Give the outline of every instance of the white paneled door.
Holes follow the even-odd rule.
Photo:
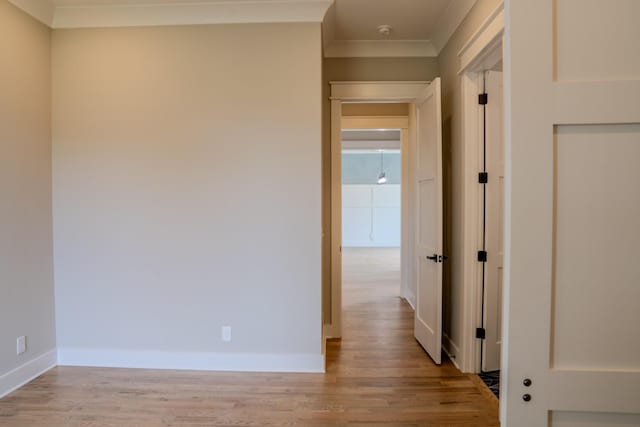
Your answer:
[[[488,255],[484,274],[484,298],[483,323],[486,333],[485,338],[482,342],[482,371],[500,370],[500,362],[502,331],[503,262],[504,254],[504,142],[503,129],[504,125],[503,96],[503,79],[502,72],[488,70],[485,74],[485,92],[489,95],[485,113],[485,170],[488,174],[488,181],[485,185],[485,247]]]
[[[442,160],[441,105],[440,79],[436,78],[426,89],[416,103],[417,128],[416,175],[416,223],[417,289],[414,332],[417,340],[437,365],[441,363],[442,314],[443,246],[443,199]]]
[[[505,88],[507,161],[505,281],[506,320],[503,338],[503,362],[502,425],[508,427],[587,427],[640,426],[640,264],[639,260],[640,224],[640,58],[638,43],[640,39],[640,0],[506,0]]]

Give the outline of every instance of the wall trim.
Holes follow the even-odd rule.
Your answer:
[[[401,292],[401,298],[403,298],[409,305],[414,312],[415,312],[415,296],[411,293],[408,291],[404,292]]]
[[[438,18],[438,23],[434,29],[431,39],[409,40],[338,40],[334,39],[335,28],[336,24],[335,7],[331,8],[324,21],[323,44],[325,57],[374,57],[378,58],[391,57],[437,57],[474,5],[477,0],[458,0],[448,4],[446,8]]]
[[[436,57],[438,52],[430,40],[333,40],[324,47],[324,56],[328,58],[361,57]]]
[[[447,355],[451,361],[458,370],[463,371],[461,366],[458,361],[458,357],[461,353],[459,348],[451,339],[447,334],[443,333],[443,347],[442,345],[443,350]]]
[[[53,25],[54,14],[55,10],[54,6],[47,1],[39,0],[9,0],[9,2],[41,22],[50,27]]]
[[[432,39],[433,44],[438,54],[439,54],[446,45],[451,37],[455,32],[469,12],[478,0],[458,0],[454,2],[450,2],[447,8],[438,19],[438,23]]]
[[[26,384],[51,369],[57,365],[57,354],[55,349],[53,349],[0,376],[0,398],[5,396]]]
[[[54,29],[77,28],[179,25],[218,24],[264,23],[321,22],[333,0],[224,0],[212,2],[205,2],[194,0],[190,2],[173,3],[169,0],[152,4],[132,1],[126,4],[62,6],[55,7],[45,0],[8,0],[37,19]]]
[[[504,18],[503,4],[501,2],[458,53],[462,66],[459,72],[461,76],[462,104],[462,150],[464,162],[463,256],[461,261],[463,265],[463,305],[462,334],[460,341],[461,352],[457,358],[462,372],[480,373],[481,342],[475,338],[475,330],[482,322],[481,308],[483,299],[482,290],[482,271],[475,257],[476,252],[479,248],[482,237],[481,222],[483,211],[480,187],[477,183],[478,172],[482,169],[481,147],[483,142],[483,125],[482,110],[478,104],[478,94],[484,90],[482,72],[496,64],[503,56]]]
[[[380,102],[402,102],[411,103],[418,99],[425,88],[431,82],[425,81],[386,81],[382,82],[378,81],[354,81],[346,82],[334,81],[330,82],[331,88],[331,100],[337,100],[343,102],[367,102],[371,103]]]
[[[476,63],[483,60],[486,52],[491,50],[495,50],[495,43],[502,43],[502,38],[504,31],[504,5],[502,1],[497,6],[463,46],[458,53],[460,65],[458,73],[460,74],[472,68],[480,66]]]
[[[355,81],[353,82],[330,82],[331,88],[331,246],[331,327],[335,337],[341,337],[342,309],[342,257],[341,253],[342,237],[342,179],[341,174],[342,132],[343,122],[348,121],[350,126],[357,124],[367,127],[380,127],[371,122],[356,123],[357,119],[342,116],[342,102],[410,102],[408,120],[400,124],[408,126],[402,128],[402,209],[402,213],[401,266],[401,294],[413,306],[416,302],[411,290],[414,278],[413,243],[406,238],[413,234],[412,218],[407,217],[413,193],[411,186],[412,179],[413,152],[415,148],[415,103],[428,87],[429,82],[421,81],[415,82],[381,81]],[[398,120],[395,116],[388,120]]]
[[[336,330],[336,328],[331,324],[324,324],[323,327],[323,336],[325,341],[329,339],[335,339],[340,338],[340,332]]]
[[[246,353],[173,352],[153,351],[135,351],[112,349],[58,348],[58,365],[63,366],[103,367],[124,368],[190,370],[216,371],[265,372],[308,372],[321,373],[325,371],[325,356],[321,354],[270,354]]]
[[[94,6],[56,7],[52,28],[120,27],[127,26],[187,25],[202,24],[278,23],[307,22],[321,22],[331,2],[330,0],[235,0],[209,3],[198,2],[175,4],[153,4]]]

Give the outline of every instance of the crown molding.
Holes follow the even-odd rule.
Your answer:
[[[455,2],[450,2],[447,8],[440,17],[432,39],[433,44],[438,54],[440,53],[477,1],[478,0],[459,0]]]
[[[188,3],[173,3],[169,0],[154,4],[137,3],[122,5],[53,6],[48,0],[8,0],[18,7],[47,25],[55,29],[74,28],[144,26],[179,25],[260,23],[322,22],[327,10],[334,0],[224,0],[209,2],[195,0]]]
[[[39,21],[50,27],[52,26],[54,17],[55,8],[48,1],[38,0],[10,0],[8,1],[16,6]]]
[[[379,41],[375,40],[334,40],[324,47],[324,56],[330,58],[353,57],[433,57],[437,56],[437,52],[430,40],[383,40]]]
[[[459,74],[475,65],[482,53],[490,51],[498,46],[502,43],[502,36],[504,32],[505,19],[504,14],[504,4],[502,0],[476,31],[467,41],[458,52],[458,56],[460,64]],[[500,49],[500,55],[502,54]]]
[[[437,57],[474,5],[477,0],[458,0],[450,3],[439,18],[438,23],[431,40],[334,40],[333,36],[335,32],[335,7],[331,7],[327,13],[323,25],[323,36],[324,56],[328,58],[359,57]]]
[[[54,14],[53,28],[121,27],[128,26],[190,25],[199,24],[277,23],[308,22],[321,22],[333,0],[273,0],[269,1],[241,0],[232,0],[206,3],[200,2],[173,4],[169,3],[157,4],[57,7]]]

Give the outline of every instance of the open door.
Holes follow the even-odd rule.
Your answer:
[[[503,77],[501,71],[485,71],[485,92],[488,96],[488,101],[485,107],[485,165],[484,169],[488,174],[488,180],[484,186],[485,196],[485,249],[487,253],[487,260],[484,266],[484,287],[483,326],[486,332],[485,338],[482,342],[482,372],[499,370],[502,338],[502,299],[503,291],[504,223],[504,145],[503,128],[504,124],[503,97]]]
[[[425,90],[422,95],[416,102],[417,130],[416,171],[416,238],[416,285],[417,291],[416,300],[414,333],[417,340],[437,365],[441,363],[442,313],[443,253],[443,195],[441,111],[441,81],[437,77]]]
[[[505,328],[503,338],[503,360],[502,427],[589,427],[640,426],[640,265],[637,246],[640,241],[640,167],[640,57],[638,53],[640,2],[636,0],[510,0],[506,2],[505,98],[507,159],[505,273]]]

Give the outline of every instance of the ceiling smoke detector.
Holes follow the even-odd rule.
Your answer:
[[[377,27],[378,33],[382,36],[386,37],[389,36],[392,30],[392,26],[388,25],[384,24],[386,25],[381,25]]]

